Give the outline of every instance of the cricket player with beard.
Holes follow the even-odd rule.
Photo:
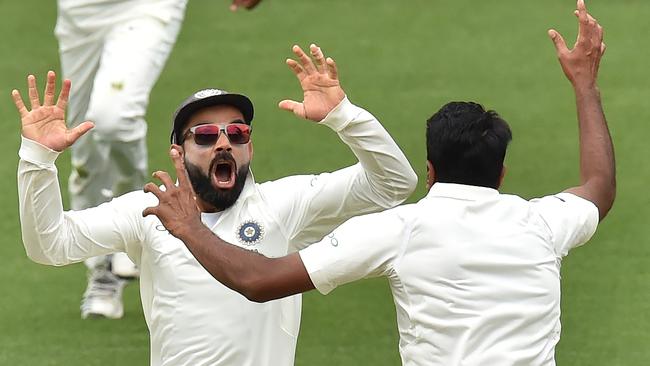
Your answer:
[[[504,158],[512,135],[508,125],[495,111],[487,111],[477,103],[453,102],[445,105],[427,121],[427,195],[417,203],[351,219],[318,243],[282,258],[268,258],[242,250],[225,242],[201,223],[179,151],[171,154],[180,184],[176,187],[166,174],[157,173],[168,190],[162,191],[150,182],[144,188],[155,193],[161,203],[145,212],[159,217],[172,234],[183,240],[200,262],[220,281],[255,301],[261,302],[314,289],[326,295],[338,286],[363,278],[384,276],[388,278],[395,304],[400,338],[399,349],[403,365],[486,366],[555,366],[555,347],[560,338],[560,263],[569,251],[589,240],[612,206],[616,190],[614,153],[596,82],[600,61],[605,50],[602,28],[587,11],[583,0],[578,0],[579,35],[574,48],[569,50],[558,31],[549,30],[563,70],[575,90],[580,136],[580,184],[562,192],[531,200],[497,191],[505,175]]]
[[[141,191],[131,192],[96,207],[64,212],[54,163],[59,154],[92,128],[93,123],[86,121],[71,129],[66,128],[64,117],[70,86],[70,80],[64,81],[59,98],[55,102],[55,74],[49,72],[42,105],[34,76],[28,76],[29,111],[17,90],[11,92],[22,121],[22,140],[18,176],[20,215],[24,246],[29,257],[39,263],[58,266],[81,261],[94,256],[124,251],[138,264],[141,272],[140,287],[144,313],[151,337],[151,365],[188,365],[288,366],[293,364],[301,310],[301,297],[295,296],[260,305],[217,282],[198,262],[183,243],[172,235],[156,216],[150,215],[145,210],[160,203],[154,194]],[[358,158],[358,164],[329,173],[288,177],[260,184],[256,183],[248,166],[253,156],[252,131],[253,105],[247,97],[214,89],[201,90],[185,100],[175,114],[172,132],[173,151],[182,153],[196,195],[192,197],[205,227],[242,248],[272,257],[279,257],[302,248],[301,244],[316,242],[348,218],[392,207],[404,201],[416,187],[417,177],[403,153],[377,120],[368,112],[350,103],[339,83],[337,69],[333,59],[325,58],[319,47],[311,45],[311,58],[296,45],[292,49],[298,59],[286,62],[296,75],[304,92],[304,102],[285,100],[278,105],[302,118],[319,123],[333,130]],[[159,189],[150,186],[149,191],[159,193]]]
[[[71,148],[72,169],[68,184],[72,209],[77,210],[96,206],[126,192],[142,188],[148,176],[146,138],[147,125],[145,119],[150,93],[160,74],[174,45],[183,20],[187,0],[58,0],[58,14],[55,32],[58,42],[63,77],[72,81],[73,87],[67,114],[68,124],[74,127],[86,120],[92,120],[96,127],[77,141]],[[91,258],[85,261],[88,268],[88,285],[83,297],[81,307],[81,318],[95,317],[121,318],[123,314],[122,291],[125,281],[119,279],[137,277],[137,269],[123,252]],[[231,10],[253,8],[262,0],[233,0]]]

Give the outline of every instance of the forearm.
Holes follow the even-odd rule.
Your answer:
[[[599,209],[601,219],[606,215],[613,203],[616,189],[615,162],[613,146],[601,102],[600,93],[596,85],[576,86],[575,90],[580,136],[580,166],[581,186],[590,197]]]
[[[185,227],[182,231],[175,234],[186,246],[203,267],[217,280],[229,288],[240,293],[250,300],[257,302],[263,302],[292,295],[310,290],[314,287],[298,255],[294,254],[280,258],[269,258],[255,252],[244,249],[228,243],[220,238],[201,223],[199,222]]]
[[[61,195],[57,177],[57,171],[54,162],[59,154],[53,151],[48,150],[32,141],[23,138],[19,154],[21,158],[18,168],[18,184],[19,210],[22,238],[28,256],[37,263],[53,265],[62,265],[71,262],[58,253],[57,248],[66,241],[65,233],[61,230],[64,219]]]
[[[115,204],[106,204],[102,207],[76,212],[67,212],[63,210],[62,199],[56,169],[54,162],[59,154],[27,139],[23,139],[19,154],[21,158],[18,169],[19,210],[23,243],[28,256],[35,262],[50,265],[63,265],[80,261],[94,256],[126,250],[124,238],[132,238],[131,231],[123,229],[134,225],[127,225],[129,217],[124,211],[114,215]]]
[[[374,116],[361,108],[353,105],[346,98],[331,114],[328,119],[337,119],[342,122],[327,123],[337,131],[342,141],[347,144],[358,159],[363,169],[366,179],[358,180],[366,185],[359,188],[367,192],[372,192],[375,196],[374,200],[384,208],[390,208],[404,201],[412,193],[417,183],[417,177],[406,157],[393,139]]]

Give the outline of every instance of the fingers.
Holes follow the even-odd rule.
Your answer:
[[[327,72],[328,66],[322,51],[320,47],[316,46],[315,44],[311,44],[310,46],[310,50],[311,54],[315,61],[317,68],[318,72],[322,74],[326,74]]]
[[[21,117],[22,118],[26,116],[29,112],[26,107],[18,90],[14,89],[13,91],[12,89],[12,98],[17,109]]]
[[[327,57],[326,61],[328,65],[328,74],[331,79],[338,80],[338,70],[335,61],[331,58]]]
[[[68,136],[66,136],[67,140],[67,145],[69,146],[76,142],[79,138],[90,130],[94,127],[93,123],[89,121],[85,121],[76,127],[72,129],[67,132]]]
[[[39,96],[36,86],[36,80],[34,75],[28,75],[27,82],[28,80],[28,93],[30,100],[31,108],[32,110],[37,108],[40,107],[40,103]]]
[[[170,151],[170,156],[176,171],[176,175],[179,183],[179,187],[191,187],[186,171],[183,159],[182,158],[181,151],[179,151],[180,146],[176,145],[173,145]]]
[[[579,19],[580,23],[585,25],[589,22],[587,10],[585,5],[584,0],[577,0],[577,15]]]
[[[303,69],[304,69],[307,74],[309,74],[313,73],[317,71],[311,59],[298,45],[293,45],[292,50],[299,60]]]
[[[151,193],[155,195],[158,199],[160,201],[163,194],[163,193],[157,185],[151,182],[148,183],[143,186],[143,191],[146,193]],[[144,217],[146,217],[150,215],[157,215],[158,210],[159,206],[154,206],[156,207],[148,207],[143,210],[142,215]]]
[[[602,41],[600,50],[601,56],[604,55],[607,47],[605,43],[603,42]]]
[[[281,109],[286,110],[292,112],[299,117],[304,118],[305,118],[306,114],[305,108],[303,103],[301,103],[291,100],[284,100],[280,102],[279,103],[278,105]]]
[[[552,29],[551,28],[548,32],[549,37],[550,37],[553,42],[557,52],[558,56],[568,51],[568,49],[564,40],[562,36],[556,30]]]
[[[69,79],[65,79],[63,82],[62,88],[60,93],[56,104],[58,108],[65,110],[67,106],[70,90],[71,86],[71,82]]]
[[[175,186],[171,178],[167,172],[163,171],[157,171],[153,173],[153,176],[162,182],[166,189],[166,191],[171,191]]]
[[[48,71],[47,75],[45,91],[44,92],[44,97],[43,106],[49,106],[53,105],[55,94],[56,76],[53,71]]]
[[[302,81],[307,75],[303,68],[294,60],[290,59],[286,59],[286,63],[292,70],[297,77],[299,81]]]
[[[160,198],[161,194],[163,193],[157,185],[151,182],[148,183],[143,186],[143,191],[146,193],[151,193],[155,195],[156,197]]]
[[[144,211],[143,209],[142,216],[145,217],[146,217],[150,215],[156,215],[157,217],[157,206],[155,207],[147,207]]]
[[[240,6],[242,6],[243,1],[241,0],[233,0],[229,8],[232,11],[237,11]]]

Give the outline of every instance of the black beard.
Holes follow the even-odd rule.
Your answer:
[[[213,187],[210,176],[202,173],[199,167],[189,162],[185,158],[185,164],[188,175],[195,193],[200,199],[214,207],[217,212],[222,211],[234,205],[241,193],[245,184],[249,169],[249,164],[245,164],[239,168],[236,174],[234,187],[228,189],[224,189]],[[210,175],[214,170],[214,165],[218,159],[224,157],[223,154],[217,156],[212,162],[209,169]],[[233,157],[230,154],[226,153],[230,159]]]

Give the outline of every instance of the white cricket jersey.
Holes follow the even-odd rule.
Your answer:
[[[252,302],[218,282],[200,265],[181,241],[170,235],[156,216],[142,217],[143,209],[157,204],[156,196],[139,191],[127,194],[97,207],[79,211],[63,211],[54,161],[59,154],[23,138],[21,147],[18,177],[21,224],[24,244],[30,259],[43,264],[62,265],[117,251],[125,251],[139,265],[141,295],[144,313],[151,334],[151,365],[188,365],[287,366],[293,364],[300,319],[301,297],[297,296],[261,304]],[[271,257],[278,257],[299,249],[297,244],[317,241],[349,217],[394,206],[403,201],[414,189],[417,179],[406,158],[372,114],[349,103],[347,98],[321,122],[336,131],[359,159],[356,165],[330,173],[304,176],[293,176],[261,184],[254,183],[252,175],[248,176],[243,192],[234,206],[218,214],[203,214],[202,221],[224,240]]]
[[[487,365],[510,366],[554,365],[554,349],[560,337],[560,266],[562,257],[571,249],[586,242],[595,232],[598,222],[598,211],[593,203],[571,194],[563,193],[529,201],[488,188],[455,184],[435,183],[425,198],[417,203],[349,220],[320,242],[300,251],[301,258],[315,286],[321,293],[326,294],[339,285],[367,277],[386,276],[389,280],[396,307],[400,341],[399,348],[403,365],[483,366]]]

